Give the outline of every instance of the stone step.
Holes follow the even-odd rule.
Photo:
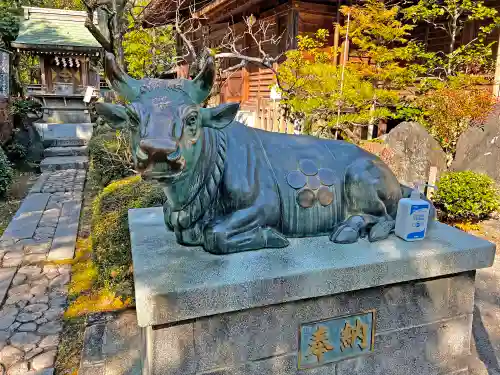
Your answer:
[[[91,138],[93,130],[93,123],[52,123],[36,122],[35,126],[42,139],[44,144],[47,147],[62,146],[77,146],[86,144]]]
[[[51,147],[44,150],[44,157],[71,156],[84,156],[88,154],[88,146],[84,145],[85,146],[71,146],[65,147],[63,146]]]
[[[88,140],[83,139],[71,138],[59,138],[57,139],[52,139],[46,140],[43,142],[45,147],[51,148],[52,147],[76,147],[85,146],[88,144]]]
[[[69,169],[86,169],[88,165],[88,156],[55,156],[53,157],[47,157],[41,161],[40,166],[42,172]]]

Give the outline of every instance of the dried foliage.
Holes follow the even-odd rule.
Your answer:
[[[100,134],[93,137],[89,143],[90,167],[89,173],[90,179],[94,185],[104,187],[114,180],[118,180],[134,174],[132,156],[130,148],[130,134],[126,131],[117,131]]]
[[[209,45],[207,19],[197,13],[201,6],[188,0],[171,0],[160,7],[151,2],[142,0],[127,0],[116,11],[112,11],[111,3],[107,0],[84,0],[88,13],[87,27],[106,51],[116,53],[123,66],[128,52],[135,54],[128,59],[129,65],[133,58],[138,59],[143,71],[154,71],[152,75],[159,76],[170,68],[181,62],[189,64],[190,77],[198,73],[204,59],[210,54],[214,57],[220,68],[219,75],[224,76],[221,85],[228,79],[228,75],[249,63],[261,65],[276,73],[275,65],[282,53],[271,53],[281,41],[283,35],[275,35],[271,22],[258,20],[253,14],[243,19],[243,30],[233,24],[229,24],[223,38],[218,43]],[[101,32],[93,23],[94,13],[98,9],[104,10],[108,18],[108,36]],[[250,46],[242,48],[240,43],[244,40],[249,41],[260,52],[256,55],[247,54]],[[176,38],[180,40],[174,52],[173,43]],[[138,55],[147,50],[144,56]],[[142,48],[138,45],[142,39]],[[154,20],[160,20],[158,25]],[[131,73],[137,77],[140,74]]]
[[[424,95],[417,97],[414,104],[423,111],[418,115],[418,121],[425,126],[441,145],[444,151],[451,156],[455,154],[457,142],[461,134],[471,126],[480,126],[492,109],[495,103],[495,99],[489,87],[471,85],[466,79],[464,83],[461,79],[453,79],[448,83],[429,91]]]

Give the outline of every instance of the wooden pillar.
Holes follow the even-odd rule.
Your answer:
[[[435,188],[434,188],[437,178],[438,171],[436,166],[431,166],[430,168],[428,182],[427,182],[429,186],[427,186],[426,193],[427,198],[431,199],[435,191]]]
[[[90,66],[89,62],[83,61],[85,62],[80,61],[80,64],[82,76],[82,85],[84,89],[85,90],[88,85],[89,87],[89,74]]]
[[[338,61],[338,51],[340,35],[340,24],[338,23],[335,24],[334,39],[334,50],[333,65],[336,66]]]
[[[43,91],[47,90],[46,71],[45,57],[39,56],[40,73],[41,81],[41,85],[42,91]]]
[[[493,95],[498,98],[500,95],[500,44],[500,31],[498,35],[499,40],[497,49],[496,64],[494,80],[493,91]]]
[[[298,5],[292,1],[289,3],[291,4],[291,8],[289,11],[288,16],[287,27],[288,31],[289,39],[291,43],[290,49],[296,49],[297,47],[297,38],[299,31],[299,14],[297,9]]]
[[[349,51],[349,41],[347,40],[345,40],[341,45],[340,64],[342,65],[346,65],[348,61]]]

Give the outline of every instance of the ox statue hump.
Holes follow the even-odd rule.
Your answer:
[[[320,139],[309,136],[274,133],[248,127],[234,120],[240,104],[223,104],[214,108],[201,108],[200,104],[208,97],[213,84],[215,73],[212,57],[207,58],[198,76],[192,80],[132,79],[116,65],[113,54],[106,53],[105,72],[110,86],[130,103],[124,106],[96,102],[96,111],[116,127],[126,127],[131,130],[133,158],[136,168],[144,178],[157,180],[164,189],[167,198],[164,208],[166,226],[175,232],[178,243],[185,245],[200,245],[213,254],[224,254],[264,248],[280,248],[288,245],[288,238],[329,235],[331,240],[338,243],[351,243],[366,235],[370,241],[386,238],[393,229],[398,202],[403,195],[409,195],[409,189],[401,185],[388,167],[375,156],[352,144],[341,141]]]

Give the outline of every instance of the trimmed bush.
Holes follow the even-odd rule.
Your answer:
[[[90,167],[89,171],[91,180],[94,185],[102,187],[107,186],[110,182],[127,177],[133,174],[133,167],[132,156],[130,150],[130,137],[128,132],[124,131],[117,131],[115,132],[109,132],[97,135],[92,138],[89,143]]]
[[[111,183],[93,201],[91,227],[93,256],[98,269],[98,281],[100,285],[107,287],[124,297],[133,296],[133,275],[131,249],[128,225],[128,209],[161,206],[165,199],[163,192],[160,187],[154,184],[141,180],[140,176],[133,176]]]
[[[27,147],[26,147],[22,144],[15,141],[10,143],[9,143],[5,146],[5,153],[8,159],[13,163],[19,163],[25,160],[27,155]]]
[[[0,196],[5,196],[12,183],[13,177],[13,171],[11,167],[10,163],[5,154],[3,150],[0,147]]]
[[[441,218],[448,221],[476,221],[487,217],[499,208],[500,200],[499,194],[494,181],[487,175],[470,171],[463,171],[461,172],[452,172],[446,173],[442,176],[437,184],[437,191],[433,197],[434,204],[440,211]]]

